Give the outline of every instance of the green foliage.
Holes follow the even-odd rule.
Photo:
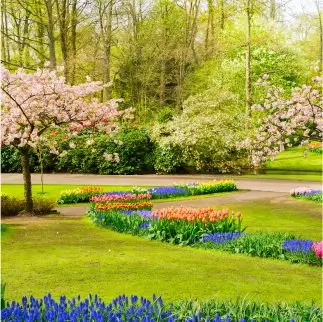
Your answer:
[[[154,147],[150,140],[147,131],[135,128],[129,128],[127,129],[122,129],[115,136],[111,138],[105,135],[96,136],[92,138],[86,135],[82,136],[77,139],[72,139],[76,146],[76,149],[69,149],[67,145],[71,142],[66,142],[64,147],[68,151],[66,155],[60,158],[57,167],[59,171],[70,172],[109,174],[126,174],[143,173],[151,171],[152,167],[151,162],[151,155]],[[119,154],[120,162],[109,161],[104,158],[104,152],[112,155]],[[91,139],[95,140],[93,144],[89,145],[86,143]]]
[[[140,225],[146,221],[146,219],[138,215],[130,215],[122,214],[118,211],[114,210],[108,212],[106,211],[100,211],[92,209],[86,213],[92,221],[97,224],[104,227],[112,229],[118,232],[127,233],[134,235],[142,235],[144,232],[144,230],[140,229]]]
[[[161,173],[165,174],[174,173],[180,172],[184,165],[181,149],[177,146],[173,145],[170,145],[166,146],[158,146],[155,151],[154,156],[154,167],[157,173]]]
[[[1,195],[1,212],[2,216],[6,217],[9,216],[16,216],[24,210],[25,206],[25,201],[15,197],[5,195]],[[51,212],[55,206],[56,205],[54,200],[46,198],[40,197],[34,197],[33,200],[34,203],[33,214],[38,215],[45,215],[51,213]]]
[[[58,138],[59,145],[58,150],[63,150],[68,152],[64,155],[56,156],[43,149],[42,154],[43,164],[45,172],[60,172],[83,173],[114,174],[133,174],[148,173],[153,171],[153,162],[154,144],[152,143],[146,130],[128,126],[128,128],[124,128],[112,138],[104,134],[93,136],[85,132],[79,136],[69,140],[64,140],[63,136]],[[1,148],[1,168],[2,172],[21,172],[20,157],[18,149],[11,147]],[[38,158],[34,152],[30,152],[30,166],[32,172],[40,171],[40,166]],[[104,158],[104,153],[113,154],[119,154],[120,162],[108,161]],[[70,142],[76,146],[73,150],[69,146]],[[92,138],[94,142],[91,144],[87,144]]]
[[[152,240],[158,240],[163,242],[167,242],[172,244],[187,245],[193,245],[201,238],[203,234],[209,234],[219,232],[238,232],[242,230],[241,226],[241,222],[240,218],[234,219],[227,217],[227,218],[213,222],[192,221],[168,219],[151,219],[150,225],[148,229],[148,233],[147,237]]]
[[[301,199],[309,200],[320,204],[323,202],[323,196],[322,192],[318,192],[320,193],[309,194],[301,195],[297,195],[293,196],[294,198]]]
[[[0,309],[3,310],[1,309],[5,308],[6,304],[5,297],[5,293],[6,283],[1,282],[1,305]]]
[[[323,149],[318,147],[310,149],[311,152],[318,154],[322,154],[323,153]]]
[[[321,259],[315,256],[314,251],[308,254],[302,253],[294,253],[283,250],[283,244],[285,240],[295,239],[294,235],[286,233],[275,233],[256,232],[252,233],[246,234],[239,238],[220,244],[210,242],[200,245],[201,247],[215,249],[254,256],[268,258],[268,257],[287,260],[296,263],[305,263],[313,265],[321,265],[322,261]]]
[[[247,254],[252,256],[265,257],[284,258],[283,251],[283,243],[285,240],[295,238],[292,235],[283,233],[270,233],[256,232],[251,234],[247,234],[237,239],[224,244],[217,245],[215,248],[230,251],[234,253],[242,253]]]
[[[245,139],[248,134],[246,127],[246,120],[239,110],[234,107],[236,99],[235,95],[229,92],[216,92],[209,90],[201,94],[191,97],[184,102],[184,109],[182,114],[174,117],[172,121],[164,124],[158,124],[154,126],[151,133],[153,138],[161,151],[172,151],[176,146],[176,151],[183,165],[190,165],[197,171],[210,171],[214,172],[239,171],[240,167],[245,167],[248,163],[248,152],[242,147],[241,142]],[[178,160],[176,159],[160,169],[164,172],[169,173],[176,170],[170,166]],[[164,162],[169,160],[167,153],[163,158]],[[156,159],[155,168],[160,164]],[[229,114],[226,110],[231,107]]]
[[[55,200],[42,197],[34,197],[33,200],[33,214],[36,215],[46,215],[51,213],[54,209],[56,205],[56,204]]]
[[[15,197],[4,195],[2,195],[1,198],[1,215],[5,217],[10,216],[17,216],[20,212],[24,210],[25,204],[24,200],[19,199]]]
[[[317,322],[321,321],[322,317],[322,308],[314,304],[310,305],[305,305],[301,303],[290,304],[284,303],[275,303],[274,305],[265,303],[254,302],[246,299],[239,298],[234,301],[232,300],[226,301],[210,300],[203,302],[191,300],[187,301],[182,301],[176,304],[174,308],[179,316],[179,320],[185,320],[185,317],[195,315],[201,312],[203,317],[204,316],[214,317],[217,313],[225,320],[227,313],[233,321],[240,321],[243,317],[248,317],[247,321],[272,321],[289,322],[292,320],[296,322],[310,321]]]
[[[221,180],[223,181],[218,181],[201,183],[195,186],[187,186],[188,192],[192,195],[199,195],[216,193],[221,192],[233,191],[238,190],[236,185],[234,181],[232,180]]]

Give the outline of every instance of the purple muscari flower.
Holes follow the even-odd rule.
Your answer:
[[[132,215],[136,214],[141,216],[142,217],[147,218],[151,218],[152,216],[152,211],[150,210],[134,210],[136,211],[128,210],[124,210],[120,212],[123,214]]]
[[[313,241],[308,240],[304,240],[293,239],[289,240],[284,241],[283,246],[283,250],[293,252],[308,253],[312,252],[312,249],[311,248],[313,244]]]
[[[46,320],[44,321],[63,322],[68,321],[72,322],[81,321],[85,322],[124,321],[142,321],[153,322],[157,321],[164,322],[174,322],[179,321],[178,316],[172,314],[173,306],[171,305],[166,309],[161,298],[153,295],[153,302],[141,297],[139,302],[138,297],[134,295],[128,298],[124,294],[116,298],[109,305],[104,305],[97,295],[83,301],[73,299],[67,301],[65,296],[60,297],[58,302],[51,298],[50,294],[44,297],[43,301],[39,301],[32,297],[28,300],[25,296],[22,300],[23,305],[13,302],[1,311],[2,322],[23,321],[29,322]],[[230,322],[232,319],[228,314],[223,320],[219,314],[215,314],[217,315],[210,318],[206,316],[205,321],[224,322]],[[196,314],[186,317],[185,321],[198,322],[204,320],[200,311]],[[243,317],[240,322],[247,321]]]
[[[139,229],[145,229],[149,227],[150,226],[150,222],[148,221],[146,221],[144,222],[139,225]]]
[[[155,187],[157,188],[153,188],[147,189],[147,193],[151,194],[153,197],[154,198],[176,195],[186,195],[187,193],[187,189],[183,188],[175,187]]]
[[[204,235],[202,238],[202,242],[212,242],[218,244],[224,243],[231,240],[234,240],[246,234],[239,232],[224,232],[226,233],[218,232],[220,233],[208,234]]]
[[[128,191],[114,191],[112,192],[106,192],[102,194],[108,196],[116,195],[120,196],[124,196],[132,192]]]

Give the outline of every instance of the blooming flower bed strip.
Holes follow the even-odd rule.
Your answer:
[[[130,203],[122,202],[118,202],[114,203],[95,203],[94,205],[94,209],[101,211],[118,210],[143,210],[143,209],[147,210],[151,210],[153,206],[154,205],[150,202],[134,202]]]
[[[90,202],[91,201],[98,203],[104,203],[116,201],[121,201],[144,200],[148,200],[152,198],[152,195],[150,194],[137,194],[139,195],[127,193],[122,193],[124,194],[103,194],[99,196],[95,196],[90,198]]]
[[[91,186],[85,186],[79,188],[66,190],[61,192],[60,197],[57,201],[58,204],[67,204],[83,202],[88,202],[91,197],[99,195],[103,193],[103,188],[99,187]]]
[[[241,232],[227,232],[223,233],[207,234],[202,236],[202,242],[211,242],[219,244],[221,244],[231,240],[234,240],[242,236],[244,234]]]
[[[23,297],[21,303],[13,301],[10,305],[9,302],[1,311],[1,320],[5,322],[28,321],[46,321],[51,322],[62,321],[77,322],[81,321],[86,322],[133,322],[137,321],[146,322],[177,322],[181,321],[190,322],[236,322],[279,321],[283,322],[302,321],[320,321],[322,313],[320,307],[313,305],[309,306],[298,303],[294,305],[279,304],[275,305],[269,305],[244,301],[228,302],[209,301],[205,303],[192,302],[192,301],[175,304],[166,305],[160,296],[158,298],[153,294],[152,300],[134,295],[129,296],[123,295],[119,296],[107,304],[96,294],[82,300],[79,295],[77,298],[67,299],[66,296],[61,296],[57,302],[50,293],[41,299],[37,299],[32,296],[28,297]]]
[[[297,187],[299,188],[292,189],[290,192],[291,196],[295,198],[298,198],[310,200],[317,202],[322,203],[323,199],[323,197],[322,190],[317,190],[306,187]]]

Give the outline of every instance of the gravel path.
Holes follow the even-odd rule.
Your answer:
[[[170,201],[159,203],[155,203],[154,208],[157,209],[165,207],[177,206],[200,207],[204,207],[217,206],[231,203],[249,202],[255,200],[281,199],[286,202],[290,189],[300,186],[304,186],[316,189],[323,188],[319,182],[288,180],[266,179],[235,178],[238,188],[248,190],[233,194],[199,199],[175,201]],[[73,174],[45,174],[44,177],[45,184],[68,184],[91,185],[119,185],[142,186],[162,186],[171,185],[175,182],[182,183],[208,181],[225,178],[225,176],[213,175],[118,175],[95,175]],[[75,207],[58,207],[56,208],[62,215],[70,217],[82,217],[87,210],[87,206],[77,206]],[[21,174],[1,174],[1,182],[4,184],[20,184],[24,182]],[[40,184],[40,174],[32,174],[32,184]]]
[[[179,183],[210,181],[216,179],[222,179],[230,176],[208,175],[95,175],[73,174],[44,174],[44,184],[68,184],[91,185],[119,185],[142,186],[161,186],[172,185],[174,182]],[[293,188],[300,186],[306,186],[315,189],[320,189],[322,185],[318,182],[289,180],[265,179],[234,178],[239,189],[244,189],[262,191],[284,192],[287,193]],[[22,184],[23,182],[22,174],[11,174],[5,173],[1,175],[1,182],[4,184]],[[32,174],[32,184],[40,184],[40,174]]]

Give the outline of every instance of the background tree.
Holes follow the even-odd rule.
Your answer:
[[[54,138],[59,129],[63,128],[67,136],[77,133],[85,127],[91,126],[103,131],[109,132],[117,127],[116,120],[123,112],[117,112],[117,101],[113,100],[106,103],[100,103],[94,97],[88,101],[88,97],[102,90],[102,82],[90,82],[74,86],[67,85],[63,77],[59,77],[54,71],[40,69],[34,74],[28,74],[21,69],[12,74],[7,69],[1,68],[2,80],[1,88],[2,98],[1,124],[2,128],[2,146],[14,146],[20,151],[24,182],[24,189],[26,205],[26,211],[31,212],[33,208],[30,171],[28,154],[31,148],[36,148],[40,141],[42,146],[47,145],[51,153],[58,154],[58,143]],[[47,132],[51,132],[51,136],[45,136]]]

